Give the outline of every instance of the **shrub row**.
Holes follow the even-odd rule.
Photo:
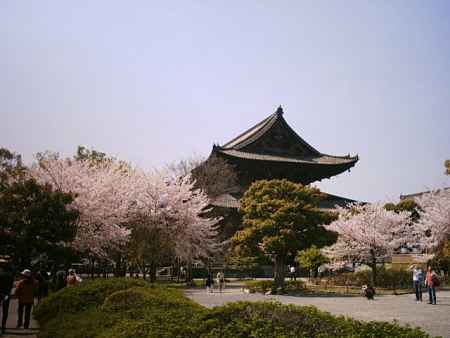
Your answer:
[[[254,280],[245,282],[245,286],[249,289],[251,293],[257,292],[260,293],[265,293],[268,291],[275,291],[274,280]],[[300,280],[296,281],[285,281],[284,292],[296,292],[305,291],[306,287],[304,283]]]
[[[255,303],[243,302],[233,303],[210,310],[204,308],[188,299],[178,290],[160,286],[152,286],[141,281],[120,279],[110,279],[82,283],[78,288],[66,288],[43,300],[36,310],[35,314],[41,325],[40,338],[122,337],[127,338],[135,337],[168,338],[172,337],[199,338],[233,338],[256,337],[280,338],[301,337],[321,338],[334,337],[388,337],[424,338],[429,336],[419,329],[401,327],[395,324],[380,322],[366,323],[342,317],[336,317],[312,307],[288,306],[270,302],[259,302]]]
[[[410,288],[412,287],[412,274],[410,271],[389,269],[379,269],[377,272],[376,285],[379,287],[391,289]],[[372,270],[364,270],[356,272],[341,273],[334,276],[314,280],[316,283],[325,282],[326,284],[340,286],[360,286],[371,283],[372,277]]]
[[[409,338],[430,337],[419,329],[408,328],[385,322],[371,322],[367,323],[343,317],[337,317],[311,306],[306,306],[283,305],[273,302],[238,302],[215,308],[203,317],[202,332],[201,338],[228,338],[261,337],[292,338],[296,337],[307,338],[318,337],[322,338],[341,337],[369,337],[373,338],[400,337]]]

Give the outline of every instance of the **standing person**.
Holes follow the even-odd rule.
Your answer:
[[[413,277],[412,275],[413,281],[413,286],[415,291],[416,299],[417,302],[422,302],[422,292],[423,276],[423,272],[421,268],[416,266],[417,265],[413,265],[412,267],[412,271]]]
[[[18,282],[16,288],[15,295],[18,299],[18,317],[17,328],[21,328],[23,323],[25,329],[29,328],[31,312],[34,301],[34,292],[37,285],[37,282],[33,279],[31,271],[29,269],[25,269],[22,273],[22,280]],[[23,314],[25,310],[25,319],[23,322]]]
[[[219,288],[219,290],[221,293],[224,287],[225,281],[225,279],[223,271],[219,271],[217,275],[217,280]]]
[[[436,292],[435,287],[436,287],[438,283],[438,279],[437,275],[430,265],[428,268],[426,276],[426,285],[428,289],[429,297],[429,304],[437,305],[436,304]]]
[[[292,282],[292,280],[296,281],[296,269],[294,265],[290,266],[290,278]]]
[[[13,286],[14,280],[13,274],[9,270],[7,267],[8,262],[4,259],[0,259],[0,305],[2,309],[2,317],[1,334],[4,334],[6,329],[6,324],[8,316],[9,311],[10,297],[11,290]]]
[[[43,298],[47,297],[48,296],[49,288],[49,283],[48,278],[49,280],[48,273],[45,271],[39,270],[37,274],[36,275],[36,279],[38,283],[38,290],[37,294],[38,302]]]
[[[207,276],[205,284],[206,284],[206,289],[207,293],[213,293],[213,278],[211,273],[209,272],[208,271],[208,276]]]
[[[65,287],[66,285],[66,273],[64,269],[64,267],[60,266],[54,277],[54,283],[55,291],[57,291]]]
[[[67,287],[73,287],[77,285],[79,281],[79,280],[76,274],[74,269],[69,269],[69,274],[67,277],[66,281]]]

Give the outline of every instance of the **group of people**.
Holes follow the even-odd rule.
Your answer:
[[[47,297],[49,292],[50,279],[48,273],[44,271],[38,271],[34,273],[29,269],[24,269],[19,275],[16,282],[16,276],[14,265],[6,259],[0,258],[0,304],[2,312],[1,334],[5,333],[9,311],[9,307],[11,298],[17,299],[18,303],[17,323],[16,327],[28,329],[30,325],[31,313],[36,297],[38,302],[43,298]],[[58,277],[55,276],[56,282],[53,284],[56,290],[66,286],[70,287],[74,286],[81,281],[73,269],[70,269],[66,277],[64,270],[60,276],[64,279],[58,282]]]
[[[428,266],[425,276],[423,271],[420,266],[413,265],[411,268],[413,276],[413,284],[415,292],[417,302],[422,302],[422,289],[424,285],[427,288],[429,296],[429,304],[436,305],[436,288],[440,283],[439,277],[435,271],[433,270],[431,266]]]
[[[217,283],[219,290],[219,292],[222,292],[225,286],[225,276],[223,271],[219,271],[216,276]],[[213,276],[211,272],[209,272],[206,279],[205,284],[207,293],[213,293],[214,280]]]

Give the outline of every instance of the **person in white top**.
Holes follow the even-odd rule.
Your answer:
[[[413,277],[412,275],[413,280],[413,284],[415,292],[417,302],[422,301],[422,292],[423,276],[423,272],[421,268],[416,266],[417,265],[413,265],[412,267],[412,271]]]
[[[290,278],[292,282],[292,280],[296,281],[296,270],[295,266],[291,265],[293,266],[290,266]]]
[[[221,291],[222,293],[223,287],[224,289],[225,279],[223,271],[219,271],[217,274],[217,280],[220,293]]]

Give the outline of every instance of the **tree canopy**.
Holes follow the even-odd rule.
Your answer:
[[[77,229],[78,211],[70,207],[74,197],[70,194],[55,190],[49,185],[40,185],[33,179],[26,179],[14,182],[6,189],[0,193],[0,242],[1,246],[9,247],[20,266],[29,266],[32,258],[45,252],[51,258],[58,248],[66,246],[74,239]]]
[[[329,260],[326,256],[322,254],[321,250],[314,245],[309,248],[298,252],[296,259],[300,266],[314,273],[314,276],[317,276],[317,271],[320,266],[329,262]]]
[[[376,281],[377,263],[382,262],[386,258],[391,256],[396,250],[402,247],[423,247],[424,243],[424,233],[421,226],[416,222],[410,222],[410,213],[406,211],[399,211],[397,212],[386,210],[385,206],[379,203],[365,205],[355,204],[347,208],[338,208],[339,218],[326,227],[327,229],[337,232],[339,236],[337,242],[332,246],[324,250],[328,256],[337,262],[341,262],[364,263],[371,267],[373,274],[373,281]]]
[[[418,203],[413,199],[406,199],[402,200],[396,204],[392,203],[386,203],[384,206],[385,209],[389,211],[393,211],[397,213],[404,211],[409,212],[410,214],[411,221],[416,222],[419,220],[420,216],[419,211],[420,211],[420,207]]]
[[[237,232],[232,239],[235,251],[238,255],[251,256],[262,255],[271,259],[275,265],[275,283],[278,287],[282,287],[284,282],[284,269],[287,256],[296,256],[297,251],[308,248],[313,244],[319,247],[333,243],[335,239],[335,234],[326,230],[322,225],[330,223],[336,216],[332,213],[320,210],[317,205],[323,196],[318,189],[284,180],[261,180],[253,183],[245,194],[241,202],[241,208],[243,215],[243,228]]]

